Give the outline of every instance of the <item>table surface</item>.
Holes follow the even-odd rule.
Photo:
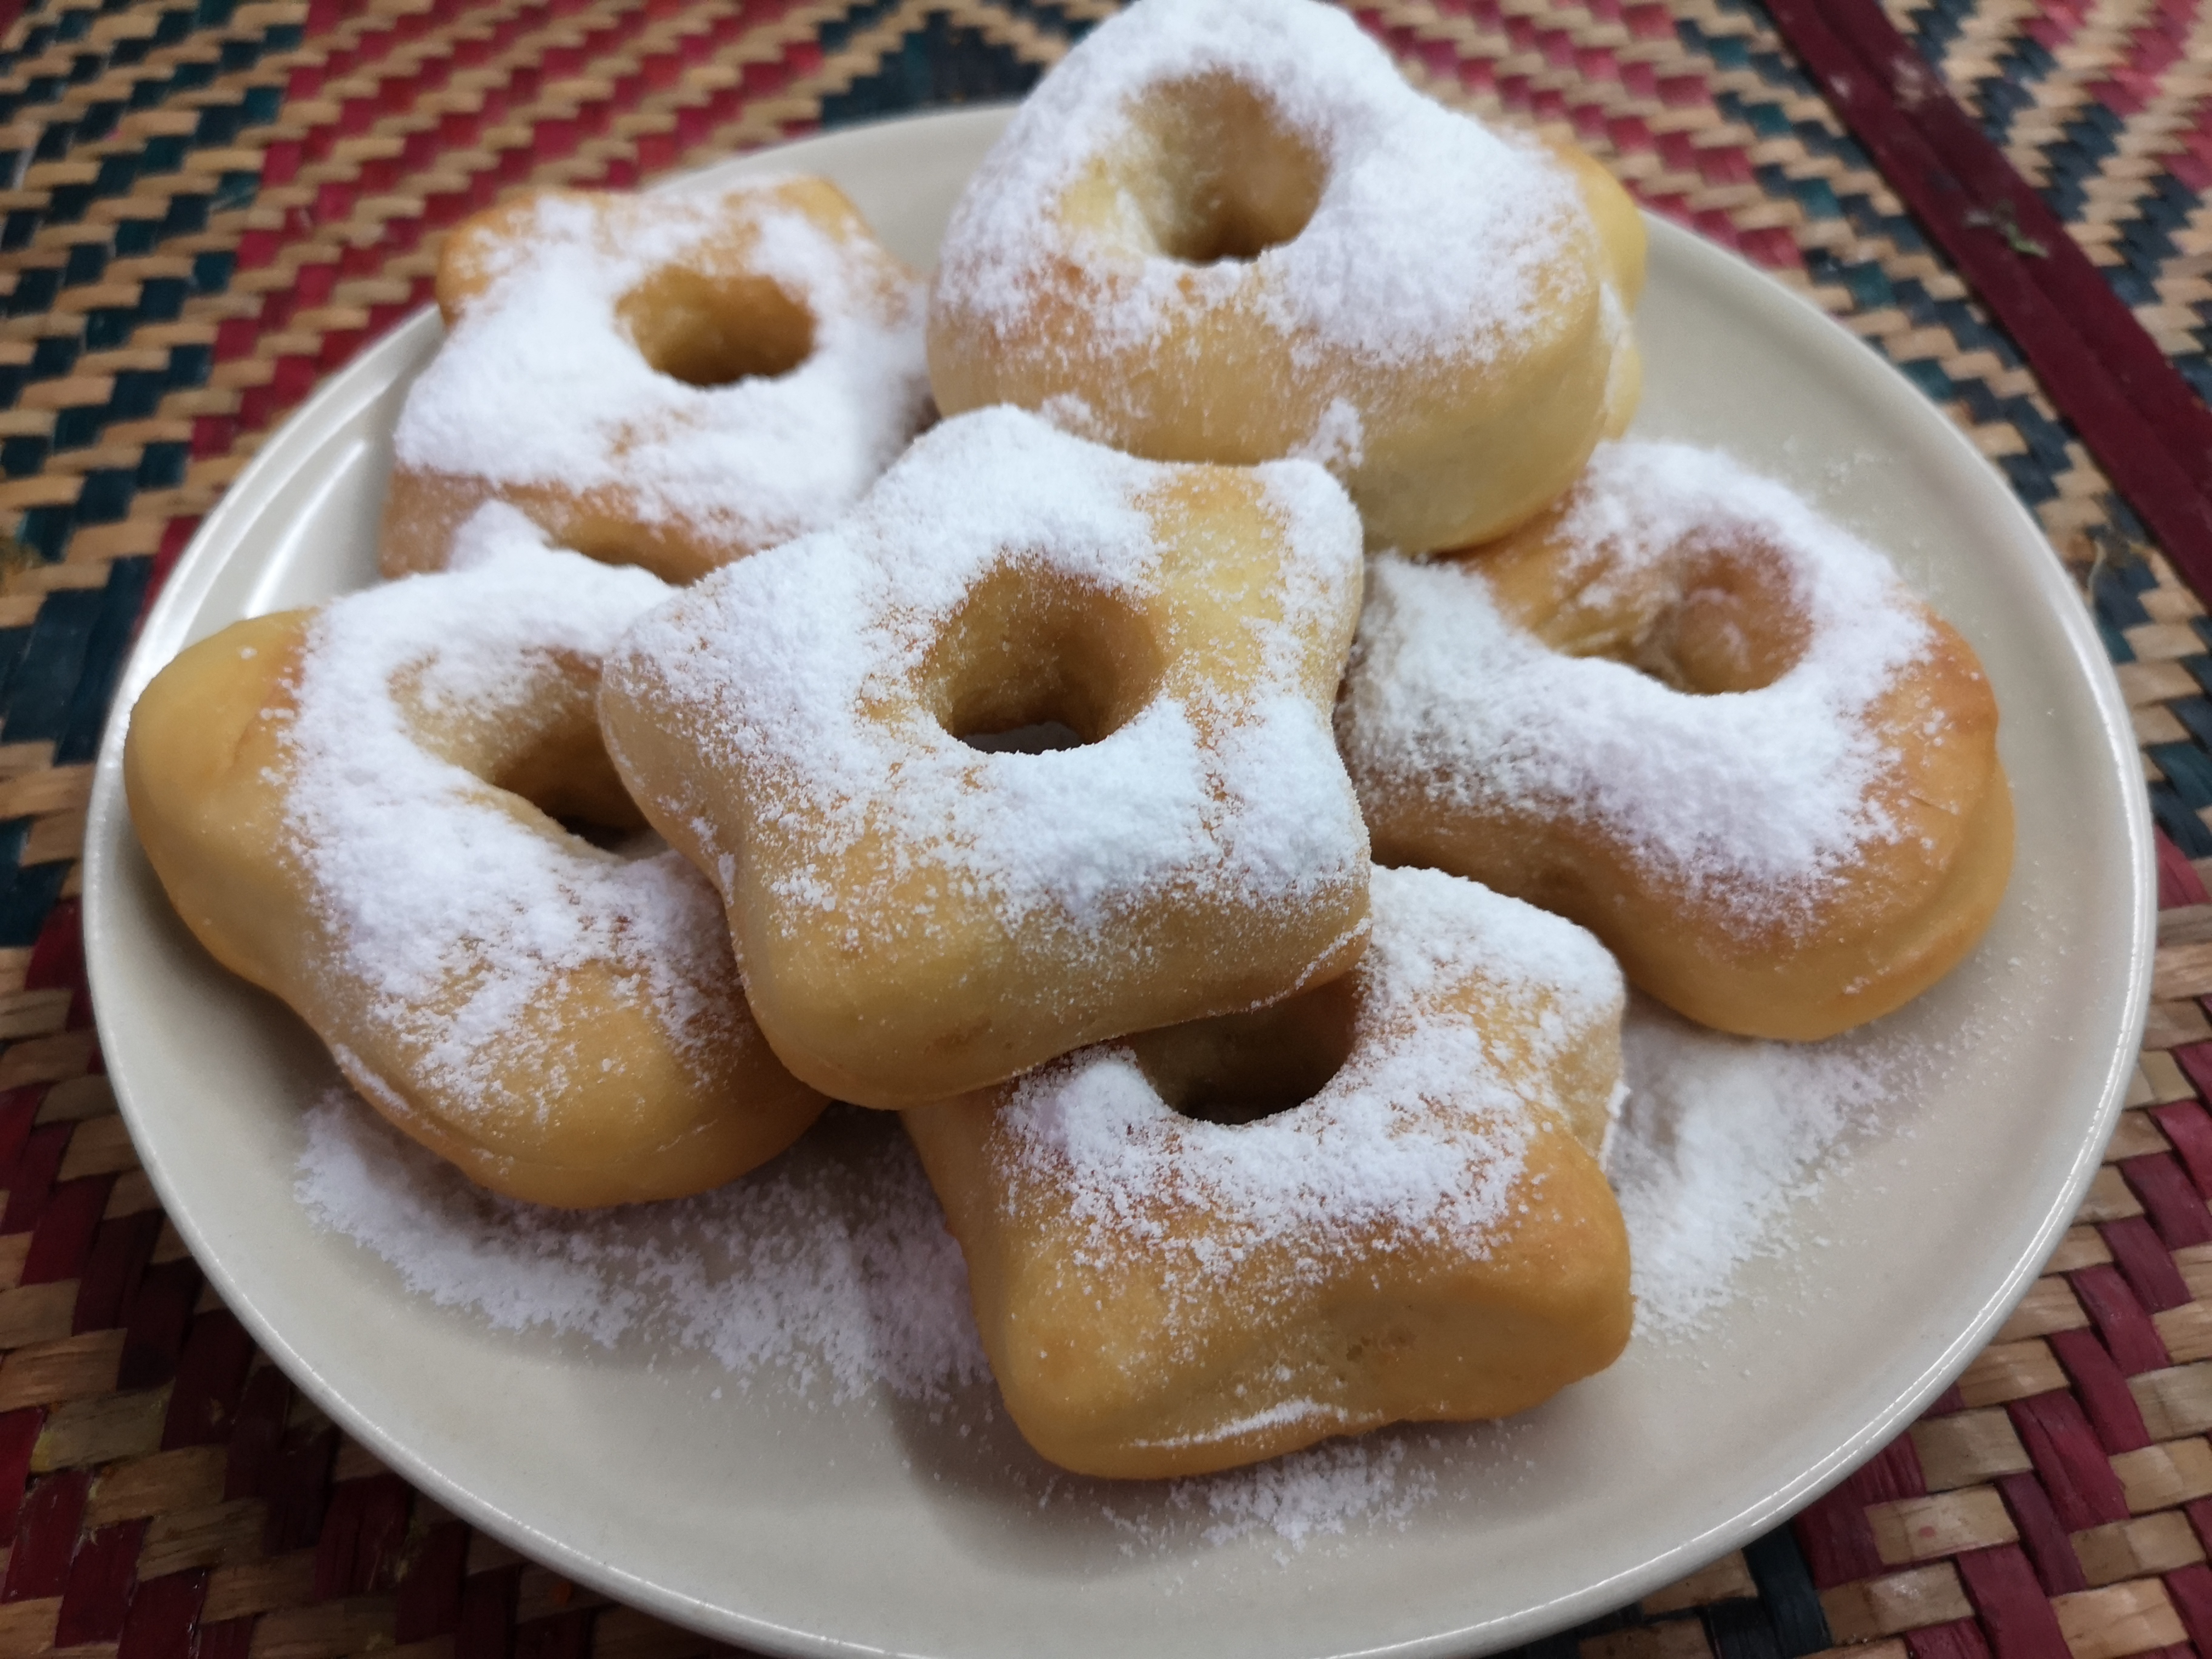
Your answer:
[[[137,618],[199,520],[261,442],[320,380],[428,298],[441,229],[526,182],[622,185],[817,128],[1023,91],[1111,5],[1105,0],[45,0],[0,39],[0,1659],[327,1659],[398,1646],[428,1659],[681,1659],[711,1644],[582,1591],[447,1516],[343,1437],[261,1356],[206,1288],[139,1168],[103,1078],[84,988],[76,894],[90,763]],[[1449,102],[1577,137],[1655,210],[1746,254],[1833,312],[1966,428],[2033,509],[2089,599],[2133,708],[2161,847],[2161,945],[2145,1054],[2120,1128],[2077,1225],[1999,1339],[1911,1432],[1790,1525],[1638,1606],[1537,1644],[1547,1659],[1778,1659],[1844,1646],[1871,1659],[2099,1659],[2212,1650],[2212,625],[1987,314],[1906,216],[1760,9],[1733,0],[1385,0],[1355,10],[1422,87]],[[2211,393],[2212,8],[2195,0],[1892,0],[1889,15],[2048,202],[2199,394]]]

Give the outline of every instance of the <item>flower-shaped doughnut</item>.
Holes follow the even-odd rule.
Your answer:
[[[1309,0],[1141,0],[1090,33],[1028,98],[955,207],[930,296],[929,356],[933,393],[946,414],[1003,402],[1042,411],[1069,429],[1156,459],[1245,464],[1306,454],[1330,467],[1359,506],[1370,545],[1421,552],[1499,535],[1565,489],[1603,432],[1624,426],[1638,388],[1626,317],[1642,276],[1643,225],[1618,185],[1596,165],[1497,133],[1419,94],[1344,13]]]
[[[842,192],[824,180],[806,178],[747,181],[720,191],[638,196],[546,191],[525,195],[465,221],[445,242],[437,295],[451,333],[410,392],[398,423],[380,556],[386,574],[442,568],[457,528],[489,498],[518,506],[562,545],[679,581],[828,522],[850,505],[929,418],[920,282],[878,243]]]
[[[1816,1040],[1886,1013],[1936,982],[1971,950],[1993,917],[2011,867],[2013,806],[1996,748],[1998,708],[1977,658],[1957,633],[1905,589],[1883,556],[1820,516],[1792,493],[1721,456],[1665,444],[1605,446],[1558,511],[1456,562],[1377,559],[1338,725],[1382,862],[1435,865],[1581,921],[1617,952],[1631,981],[1700,1024],[1755,1036]]]
[[[550,551],[512,508],[493,506],[462,532],[463,568],[371,589],[319,608],[246,620],[188,649],[158,675],[133,709],[124,765],[131,817],[151,863],[186,925],[222,964],[288,1002],[328,1045],[344,1075],[395,1125],[494,1190],[540,1203],[579,1206],[678,1196],[717,1186],[781,1152],[825,1103],[780,1066],[748,1017],[714,890],[675,853],[627,859],[571,833],[556,818],[568,816],[613,830],[641,828],[599,742],[594,706],[600,658],[623,624],[669,592],[652,576]]]
[[[1370,946],[1351,975],[1261,1012],[1158,1030],[1088,1049],[1000,1087],[903,1115],[967,1261],[978,1326],[1011,1416],[1039,1453],[1077,1472],[1153,1478],[1218,1470],[1396,1420],[1486,1419],[1523,1410],[1613,1361],[1632,1322],[1626,1232],[1598,1160],[1620,1076],[1623,981],[1604,949],[1576,926],[1434,871],[1374,871]]]
[[[756,1018],[785,1064],[817,1089],[866,1105],[896,1108],[987,1085],[1091,1041],[1178,1020],[1248,1008],[1343,971],[1364,943],[1367,837],[1328,724],[1361,591],[1359,530],[1349,501],[1318,467],[1296,461],[1250,470],[1147,464],[1074,439],[1022,412],[998,409],[945,423],[920,441],[840,525],[722,569],[635,625],[610,659],[600,704],[611,753],[648,818],[721,887]],[[1008,753],[992,737],[1024,728],[1076,746]]]

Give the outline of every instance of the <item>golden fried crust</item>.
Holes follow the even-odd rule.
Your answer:
[[[388,577],[444,569],[460,526],[488,501],[502,501],[521,510],[557,542],[609,563],[637,566],[672,584],[683,584],[750,548],[732,550],[704,539],[685,525],[645,523],[619,490],[572,491],[557,486],[501,483],[418,469],[395,467],[389,482],[380,536],[380,569]]]
[[[1040,1455],[1077,1473],[1111,1478],[1165,1478],[1224,1470],[1400,1421],[1457,1421],[1508,1417],[1610,1365],[1625,1348],[1633,1324],[1626,1231],[1596,1162],[1556,1129],[1540,1136],[1512,1201],[1529,1212],[1498,1245],[1495,1259],[1476,1262],[1380,1237],[1372,1241],[1373,1277],[1291,1304],[1241,1294],[1235,1282],[1206,1287],[1217,1304],[1206,1328],[1170,1352],[1162,1322],[1183,1317],[1189,1291],[1141,1261],[1104,1272],[1064,1250],[1054,1235],[1065,1218],[1045,1206],[1005,1217],[1000,1189],[990,1181],[989,1105],[962,1100],[902,1114],[966,1257],[979,1328],[1010,1416]],[[1247,1266],[1281,1273],[1291,1249]]]
[[[1547,140],[1554,154],[1571,167],[1597,232],[1608,269],[1610,281],[1624,307],[1632,308],[1640,297],[1645,280],[1648,240],[1640,210],[1607,168],[1580,146],[1562,137]]]
[[[1625,318],[1639,300],[1646,276],[1647,234],[1640,210],[1607,168],[1579,146],[1564,139],[1549,140],[1553,151],[1573,170],[1586,207],[1595,226],[1608,270],[1607,285],[1621,312],[1623,324],[1613,348],[1605,398],[1603,436],[1617,440],[1627,431],[1640,400],[1642,373],[1640,350]]]
[[[272,886],[295,887],[303,878],[283,853],[283,798],[264,781],[281,763],[281,732],[291,701],[288,686],[310,612],[289,611],[246,620],[185,651],[159,675],[133,709],[123,762],[126,796],[140,841],[187,927],[226,968],[267,990],[296,975],[304,937],[295,917],[273,911],[265,902]]]
[[[611,963],[585,963],[563,972],[520,1022],[496,1092],[530,1109],[487,1109],[430,1066],[421,1037],[391,1028],[371,990],[355,977],[296,850],[295,759],[285,741],[313,611],[293,611],[244,621],[188,649],[159,674],[133,709],[124,757],[126,794],[139,840],[182,920],[222,965],[288,1002],[330,1047],[349,1079],[392,1122],[491,1189],[538,1203],[589,1206],[676,1196],[718,1185],[780,1152],[817,1115],[824,1102],[787,1075],[749,1029],[704,1061],[663,1026]],[[479,775],[506,775],[562,810],[587,810],[604,822],[627,805],[596,737],[595,673],[573,663],[550,664],[531,729],[449,731],[453,757]],[[556,843],[575,844],[556,823],[521,796],[484,784],[481,810],[513,815]],[[563,775],[559,787],[519,774],[550,766]],[[455,983],[444,994],[457,1004],[467,987]]]
[[[1618,975],[1610,1002],[1571,1012],[1510,983],[1512,967],[1467,967],[1423,1013],[1427,1020],[1468,1022],[1492,1036],[1486,1078],[1518,1102],[1488,1157],[1508,1156],[1510,1182],[1484,1225],[1448,1225],[1419,1212],[1376,1214],[1353,1228],[1251,1230],[1234,1199],[1118,1188],[1109,1223],[1073,1161],[1041,1147],[1023,1118],[1022,1089],[1060,1088],[1050,1110],[1060,1118],[1085,1110],[1079,1086],[1035,1079],[902,1114],[968,1262],[977,1323],[1011,1416],[1041,1455],[1084,1474],[1147,1479],[1217,1471],[1395,1421],[1481,1419],[1527,1409],[1619,1357],[1632,1325],[1626,1231],[1595,1156],[1620,1061]],[[1168,1132],[1170,1158],[1221,1150],[1224,1137],[1267,1135],[1267,1158],[1310,1156],[1310,1181],[1327,1188],[1333,1159],[1367,1153],[1292,1126],[1336,1109],[1332,1096],[1385,1043],[1422,1038],[1370,1017],[1375,989],[1365,965],[1348,979],[1258,1014],[1210,1022],[1217,1038],[1261,1023],[1245,1060],[1298,1045],[1284,1020],[1327,1023],[1344,986],[1361,1003],[1345,1069],[1308,1103],[1242,1126],[1186,1121]],[[1417,1137],[1476,1109],[1467,1101],[1409,1103],[1404,1127]],[[1189,1027],[1133,1042],[1144,1076],[1172,1089],[1176,1058],[1152,1051]],[[1575,1028],[1548,1051],[1528,1041],[1547,1011]],[[1463,1172],[1469,1190],[1492,1173],[1478,1151]]]

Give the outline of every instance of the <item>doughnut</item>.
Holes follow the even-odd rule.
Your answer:
[[[124,759],[128,805],[143,847],[180,916],[219,963],[290,1005],[325,1043],[348,1080],[398,1127],[494,1191],[537,1203],[577,1207],[680,1196],[720,1184],[776,1155],[826,1104],[780,1067],[748,1018],[714,890],[673,852],[626,859],[562,828],[563,817],[621,830],[641,823],[608,764],[594,718],[599,665],[618,629],[669,591],[651,575],[546,550],[514,510],[495,503],[464,530],[453,572],[413,578],[324,605],[242,621],[184,652],[154,680],[132,711]]]
[[[1642,386],[1641,357],[1630,325],[1630,317],[1641,295],[1646,274],[1648,240],[1641,213],[1623,187],[1600,161],[1568,140],[1550,140],[1553,152],[1572,173],[1596,231],[1604,258],[1601,273],[1601,321],[1612,341],[1601,435],[1616,440],[1625,434],[1638,405]]]
[[[1014,1082],[902,1115],[967,1261],[977,1324],[1010,1416],[1038,1453],[1073,1471],[1107,1477],[1188,1476],[1255,1461],[1394,1421],[1496,1418],[1528,1408],[1619,1356],[1632,1326],[1627,1237],[1598,1156],[1620,1080],[1624,988],[1619,969],[1594,939],[1571,924],[1434,870],[1375,870],[1370,948],[1351,974],[1269,1007],[1093,1046]]]
[[[443,245],[436,290],[449,335],[410,392],[397,423],[380,556],[387,576],[443,568],[457,528],[488,499],[517,506],[561,544],[611,562],[635,563],[677,583],[830,521],[850,505],[930,417],[923,346],[924,295],[918,279],[880,246],[846,198],[824,179],[748,180],[715,193],[595,194],[551,189],[523,195],[463,222]]]
[[[1975,654],[1953,629],[1905,591],[1886,559],[1778,486],[1723,456],[1672,445],[1626,442],[1600,448],[1582,482],[1559,507],[1500,543],[1456,561],[1377,560],[1339,714],[1339,733],[1382,863],[1433,865],[1580,921],[1618,954],[1631,981],[1696,1022],[1750,1036],[1815,1041],[1887,1013],[1936,981],[1971,950],[1992,918],[2011,867],[2013,805],[1996,749],[1998,708]]]
[[[1364,944],[1368,839],[1331,734],[1328,714],[1357,617],[1362,567],[1358,518],[1339,487],[1310,462],[1237,469],[1146,463],[1059,433],[1034,416],[1001,408],[949,421],[920,440],[840,525],[722,569],[632,625],[608,660],[600,708],[610,753],[648,820],[720,886],[760,1029],[794,1074],[836,1098],[891,1109],[988,1085],[1089,1042],[1135,1030],[1248,1008],[1343,972]]]
[[[1244,464],[1300,454],[1326,464],[1353,496],[1372,545],[1420,552],[1495,538],[1567,489],[1603,431],[1625,426],[1638,386],[1625,310],[1642,282],[1643,227],[1632,207],[1597,164],[1504,137],[1421,97],[1346,15],[1311,0],[1142,0],[1089,33],[1027,100],[954,209],[929,300],[929,371],[938,404],[947,415],[1000,402],[1042,411],[1070,430],[1152,459]]]

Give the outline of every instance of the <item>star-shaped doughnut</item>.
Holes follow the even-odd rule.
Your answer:
[[[611,658],[600,704],[611,753],[653,824],[719,882],[758,1023],[785,1064],[818,1089],[863,1104],[896,1109],[991,1085],[1089,1042],[1150,1027],[1254,1007],[1345,971],[1364,943],[1367,836],[1329,726],[1361,594],[1360,526],[1347,498],[1318,466],[1296,460],[1249,469],[1144,462],[1058,433],[1034,416],[994,409],[945,423],[917,443],[839,525],[719,571],[633,627]],[[1007,734],[1064,746],[1020,753]]]

